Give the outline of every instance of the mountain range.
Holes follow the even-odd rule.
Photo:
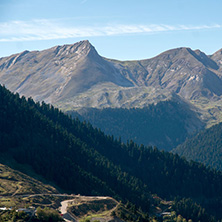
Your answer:
[[[57,46],[41,51],[26,51],[6,57],[0,59],[0,83],[10,90],[26,97],[31,97],[36,101],[44,101],[52,104],[60,109],[84,120],[92,122],[93,126],[100,128],[108,134],[113,135],[117,138],[121,136],[124,142],[131,139],[146,145],[155,145],[162,149],[170,150],[205,127],[211,126],[221,121],[222,99],[222,49],[211,55],[207,55],[199,50],[192,50],[188,48],[176,48],[162,53],[154,58],[134,61],[121,61],[105,58],[99,55],[95,48],[86,40],[69,45]],[[158,121],[158,106],[154,107],[161,101],[166,101],[165,106],[161,105],[161,113],[169,114],[168,103],[177,104],[171,108],[171,114],[167,116],[167,125],[161,128],[174,130],[171,124],[180,125],[180,134],[173,134],[168,130],[164,132],[153,134],[160,129]],[[152,113],[140,112],[154,104]],[[148,121],[148,115],[153,115],[153,121]],[[129,118],[134,120],[130,126]]]
[[[113,108],[132,108],[137,107],[142,108],[149,104],[171,99],[173,95],[177,95],[181,99],[190,105],[191,109],[200,114],[200,119],[210,125],[219,122],[221,118],[220,112],[222,107],[221,97],[222,93],[222,49],[209,56],[198,50],[192,50],[189,48],[177,48],[162,53],[154,58],[135,61],[121,61],[105,58],[99,55],[94,47],[86,40],[70,45],[56,46],[52,48],[41,51],[26,51],[6,57],[0,59],[0,83],[4,85],[11,90],[27,97],[31,97],[36,101],[43,101],[51,103],[65,111],[70,110],[78,110],[82,108],[102,108],[106,107]]]

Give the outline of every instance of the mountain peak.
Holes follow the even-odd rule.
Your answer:
[[[161,53],[153,58],[152,59],[160,58],[163,59],[167,59],[165,58],[171,59],[175,57],[177,58],[178,56],[182,56],[182,57],[186,56],[190,54],[190,50],[192,49],[184,47],[178,47],[180,48],[176,48],[165,51]]]
[[[84,40],[73,44],[69,44],[60,46],[56,46],[52,48],[51,48],[56,55],[57,56],[66,56],[74,54],[77,55],[88,55],[90,53],[98,54],[95,49],[88,40]]]
[[[87,45],[92,46],[90,42],[88,41],[90,40],[84,40],[77,42],[78,43]],[[76,44],[76,43],[75,42],[75,44]]]
[[[222,55],[222,47],[221,49],[215,52],[212,56],[217,55]]]
[[[84,41],[80,41],[71,45],[71,46],[76,47],[78,47],[82,49],[83,50],[95,50],[94,46],[87,40],[82,40]]]
[[[215,62],[216,62],[219,67],[220,71],[221,70],[222,64],[222,49],[221,49],[217,51],[209,57],[214,61]]]

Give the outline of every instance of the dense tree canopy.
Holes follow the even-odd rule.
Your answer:
[[[176,149],[173,150],[174,153],[178,153],[181,156],[183,156],[190,160],[198,161],[218,170],[222,170],[222,123],[213,126],[212,127],[201,132],[197,135],[192,138],[186,140],[183,144],[179,145]]]
[[[152,201],[151,193],[155,193],[164,198],[173,198],[177,196],[189,198],[203,204],[206,208],[211,210],[215,205],[217,206],[216,213],[221,212],[221,203],[222,177],[221,173],[211,170],[200,164],[193,162],[188,162],[177,155],[159,150],[155,148],[138,145],[132,141],[129,141],[125,144],[111,136],[107,136],[98,129],[94,129],[89,123],[82,122],[77,119],[74,120],[52,106],[42,103],[36,103],[31,99],[20,98],[18,94],[13,94],[3,87],[0,87],[0,152],[6,152],[13,156],[18,162],[31,165],[35,171],[56,184],[68,192],[87,195],[108,195],[124,201],[128,200],[148,212]]]
[[[82,120],[88,120],[94,127],[98,127],[108,135],[113,135],[117,138],[120,136],[123,142],[131,139],[138,144],[150,145],[154,145],[161,149],[170,150],[179,144],[185,141],[185,140],[189,135],[191,128],[195,133],[195,127],[198,131],[203,125],[195,113],[191,111],[187,104],[173,100],[169,101],[163,101],[156,104],[150,104],[149,106],[142,108],[133,108],[129,109],[119,108],[108,108],[100,109],[92,108],[84,109],[78,113],[74,111],[67,112],[76,118],[76,116]]]

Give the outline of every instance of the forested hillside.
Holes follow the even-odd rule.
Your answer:
[[[156,145],[159,149],[170,150],[179,144],[185,141],[185,139],[201,129],[204,125],[198,117],[196,113],[191,110],[188,105],[178,99],[173,99],[169,101],[165,101],[150,105],[144,108],[133,108],[129,109],[117,108],[111,108],[99,109],[91,108],[79,111],[81,116],[76,113],[78,112],[67,112],[74,117],[77,116],[83,120],[89,121],[93,126],[99,128],[107,134],[109,135],[113,135],[117,138],[121,137],[122,141],[125,143],[126,141],[131,139],[138,144],[151,145]]]
[[[115,140],[113,136],[105,136],[103,132],[93,128],[90,124],[82,123],[78,119],[73,120],[57,109],[44,103],[36,103],[31,99],[20,98],[18,94],[13,94],[3,87],[0,87],[0,150],[1,153],[5,152],[13,156],[18,162],[31,165],[36,172],[44,177],[48,180],[54,182],[60,187],[68,192],[87,195],[107,195],[115,197],[120,200],[124,201],[128,200],[140,207],[145,211],[149,211],[150,205],[154,203],[150,193],[155,193],[163,198],[173,199],[177,196],[189,198],[200,203],[206,207],[207,211],[215,215],[220,216],[221,210],[221,203],[222,177],[221,173],[208,169],[202,165],[192,162],[190,163],[176,155],[166,152],[161,152],[156,148],[140,146],[131,141],[124,145],[121,141]]]
[[[215,125],[210,128],[205,130],[192,138],[186,140],[183,144],[179,145],[176,149],[173,150],[174,153],[178,153],[181,156],[183,156],[190,160],[198,161],[203,163],[218,170],[222,170],[222,123]]]

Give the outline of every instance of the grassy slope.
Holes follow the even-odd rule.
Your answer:
[[[5,165],[1,164],[0,165],[0,194],[6,196],[12,195],[12,196],[25,194],[46,193],[58,193],[58,191],[53,187],[49,185],[44,184],[39,181],[32,178],[18,171],[12,169]]]
[[[22,196],[28,194],[28,195],[39,194],[49,194],[58,193],[57,189],[49,185],[43,183],[17,170],[15,170],[7,166],[0,163],[0,207],[23,207],[29,205],[41,206],[48,205],[46,206],[55,205],[56,199],[49,196],[36,196],[38,197],[32,196]]]

